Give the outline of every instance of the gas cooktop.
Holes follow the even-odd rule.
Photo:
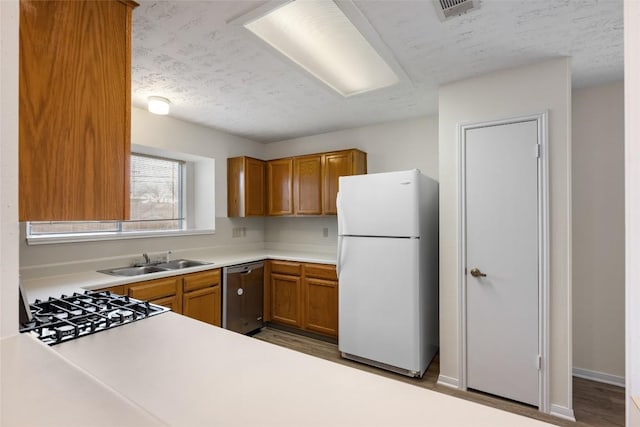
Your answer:
[[[70,296],[63,295],[59,298],[50,298],[46,301],[37,300],[30,305],[31,319],[21,325],[20,332],[34,333],[41,340],[47,344],[53,345],[90,334],[119,326],[169,311],[168,308],[126,296],[117,295],[107,291],[85,291],[85,293],[75,293]]]

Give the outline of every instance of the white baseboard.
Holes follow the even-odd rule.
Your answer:
[[[589,370],[581,368],[573,367],[573,376],[581,378],[599,382],[621,387],[625,387],[625,378],[622,376],[618,376],[596,371]]]
[[[553,404],[551,404],[550,410],[549,414],[560,418],[574,422],[576,421],[573,409]]]
[[[457,378],[450,377],[446,376],[440,374],[438,377],[437,384],[440,385],[452,388],[458,389],[459,387],[459,382]]]

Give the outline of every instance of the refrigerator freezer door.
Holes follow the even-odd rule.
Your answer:
[[[347,236],[342,238],[341,268],[339,278],[339,348],[341,352],[411,371],[420,371],[425,363],[420,360],[421,336],[419,322],[418,267],[419,239],[354,237]]]
[[[364,236],[419,237],[418,170],[341,177],[339,183],[339,203],[340,207],[338,212],[339,234],[343,235]]]

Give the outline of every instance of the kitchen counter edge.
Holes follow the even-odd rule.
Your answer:
[[[336,265],[335,254],[329,253],[275,250],[265,249],[231,253],[224,255],[206,255],[192,258],[199,261],[212,263],[176,270],[159,272],[130,277],[113,276],[95,271],[90,271],[27,279],[22,280],[22,288],[27,295],[27,299],[31,303],[37,299],[44,300],[50,297],[57,297],[63,294],[70,294],[87,290],[93,290],[180,275],[188,274],[268,259]]]

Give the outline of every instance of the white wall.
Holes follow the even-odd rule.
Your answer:
[[[640,122],[638,118],[640,114],[640,51],[636,42],[640,39],[640,1],[624,0],[625,72],[625,183],[626,267],[625,279],[626,299],[626,423],[627,427],[640,427],[640,408],[633,403],[631,398],[635,397],[640,403],[640,240]]]
[[[267,248],[281,249],[321,251],[328,252],[335,252],[337,245],[337,220],[336,216],[331,216],[323,217],[320,216],[316,217],[267,217],[265,220],[265,242]],[[326,237],[323,231],[326,229]]]
[[[152,238],[27,246],[24,237],[24,227],[21,228],[20,251],[20,267],[24,276],[29,277],[32,273],[28,267],[116,257],[139,256],[142,252],[159,253],[169,250],[175,251],[235,244],[261,244],[264,240],[264,218],[227,218],[227,192],[226,161],[227,157],[246,155],[262,158],[265,145],[209,128],[170,117],[153,115],[145,110],[133,107],[132,112],[132,127],[131,143],[171,151],[178,151],[188,154],[215,159],[215,193],[216,235],[206,235]],[[246,236],[233,238],[231,232],[233,227],[246,227]]]
[[[367,153],[368,173],[384,172],[417,168],[423,173],[436,179],[438,178],[438,121],[437,116],[427,116],[418,118],[391,122],[281,141],[267,144],[265,148],[265,159],[270,159],[353,148],[359,149]]]
[[[244,155],[260,158],[264,156],[264,144],[259,143],[210,128],[187,122],[167,116],[160,116],[152,114],[145,110],[133,106],[131,125],[131,143],[147,146],[170,151],[178,151],[199,156],[207,157],[216,159],[215,176],[215,195],[216,217],[226,217],[227,211],[227,188],[226,183],[227,177],[226,158]]]
[[[17,1],[0,1],[0,202],[0,308],[0,338],[16,334],[18,327],[18,250],[18,110],[18,33],[19,9]]]
[[[477,122],[517,116],[549,110],[550,184],[550,315],[551,319],[550,354],[550,400],[553,412],[572,417],[571,368],[571,179],[571,80],[569,59],[559,59],[514,69],[504,70],[442,86],[439,92],[439,163],[440,197],[440,374],[452,384],[459,380],[459,359],[458,255],[460,240],[457,224],[458,212],[458,145],[455,126],[462,122]]]
[[[438,116],[427,116],[414,119],[397,121],[304,137],[267,144],[265,148],[265,159],[270,159],[343,149],[356,148],[367,153],[368,173],[385,172],[418,168],[425,174],[438,179]],[[335,216],[311,218],[266,218],[265,239],[269,247],[276,247],[280,244],[309,245],[321,245],[335,248],[337,237],[337,220]],[[324,237],[323,228],[328,228],[328,236]]]
[[[332,251],[335,247],[337,228],[336,217],[290,218],[226,218],[226,158],[241,155],[267,159],[350,148],[358,148],[368,153],[368,169],[370,173],[415,168],[419,168],[426,174],[437,178],[437,117],[433,116],[387,123],[278,142],[265,145],[169,117],[153,115],[139,108],[132,108],[132,143],[172,151],[178,150],[188,154],[215,158],[216,204],[216,235],[154,238],[28,246],[25,241],[23,226],[20,243],[20,266],[24,278],[40,275],[39,266],[52,266],[71,262],[78,263],[81,270],[82,262],[105,258],[138,256],[143,252],[160,253],[170,249],[174,251],[234,244],[255,244],[265,242],[271,247],[283,247]],[[246,227],[246,236],[234,239],[231,233],[232,227]],[[328,236],[323,235],[326,227]]]
[[[573,91],[572,100],[573,264],[573,364],[575,373],[624,384],[624,86],[623,82]]]

